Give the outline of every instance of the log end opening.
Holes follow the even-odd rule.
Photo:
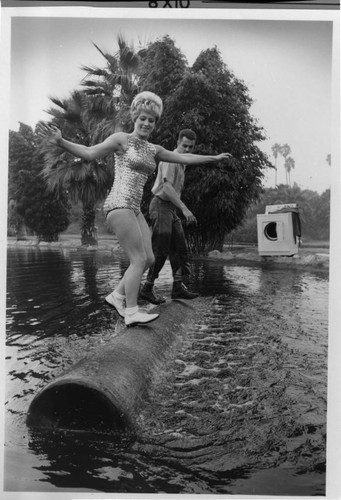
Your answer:
[[[72,381],[65,381],[60,384],[53,384],[47,387],[34,398],[29,408],[26,424],[31,428],[64,429],[76,431],[92,432],[117,433],[121,435],[126,433],[130,430],[131,424],[129,417],[122,412],[103,392],[89,385]]]

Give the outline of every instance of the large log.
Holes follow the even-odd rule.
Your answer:
[[[28,410],[27,426],[37,428],[64,429],[76,431],[117,432],[121,434],[134,433],[136,421],[140,408],[146,401],[146,396],[159,367],[164,363],[167,353],[175,339],[193,319],[200,302],[196,300],[190,303],[181,301],[170,301],[154,309],[160,313],[160,317],[150,324],[128,328],[122,323],[117,336],[109,343],[98,347],[68,370],[46,385],[33,399]]]

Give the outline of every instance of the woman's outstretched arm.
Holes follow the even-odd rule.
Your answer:
[[[176,151],[170,151],[160,146],[156,146],[156,157],[158,161],[163,161],[171,163],[180,163],[188,165],[192,165],[204,163],[208,163],[215,162],[221,160],[232,158],[232,155],[229,153],[223,153],[216,155],[203,155],[188,153],[181,154]]]
[[[120,132],[120,133],[113,134],[106,139],[101,143],[91,146],[87,146],[80,144],[74,143],[63,138],[60,130],[55,125],[51,125],[41,122],[39,122],[37,126],[37,131],[38,135],[75,156],[90,161],[105,156],[111,152],[120,152],[124,150],[125,146],[125,134]]]

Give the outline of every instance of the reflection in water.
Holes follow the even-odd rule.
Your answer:
[[[46,431],[36,432],[29,430],[29,448],[37,455],[44,456],[48,460],[39,469],[44,475],[46,481],[59,488],[86,488],[90,490],[111,491],[110,483],[114,480],[122,492],[126,491],[124,485],[124,480],[132,479],[133,474],[128,472],[132,465],[127,457],[123,453],[129,443],[123,441],[119,443],[113,442],[110,436],[98,434],[94,435],[82,433],[78,435],[74,433]]]
[[[36,338],[51,337],[56,334],[64,336],[76,334],[82,336],[92,324],[96,322],[96,317],[103,305],[103,295],[110,290],[112,259],[111,255],[107,255],[102,269],[98,271],[98,261],[95,253],[81,251],[74,254],[71,263],[70,256],[66,251],[25,248],[9,251],[8,265],[7,294],[8,313],[7,318],[7,337],[9,344],[14,343],[23,336],[32,335]],[[122,265],[122,258],[113,265],[116,283],[119,278]]]
[[[5,480],[7,489],[17,491],[71,491],[136,492],[258,494],[324,494],[328,282],[324,274],[312,274],[305,271],[272,269],[230,265],[220,261],[194,260],[191,286],[199,290],[207,305],[189,331],[179,341],[150,396],[150,403],[140,414],[138,439],[114,444],[108,436],[96,434],[79,434],[63,432],[28,432],[25,422],[26,412],[33,397],[40,388],[91,352],[93,348],[110,340],[120,319],[104,302],[104,298],[120,279],[127,264],[123,255],[106,252],[55,250],[23,247],[8,250],[6,380],[6,450],[7,454]],[[166,266],[160,276],[158,291],[169,297],[171,284],[170,266]],[[24,470],[14,482],[12,468],[16,459]]]
[[[60,433],[44,432],[34,433],[30,432],[30,438],[29,447],[38,455],[44,455],[47,459],[48,465],[44,464],[40,469],[48,482],[57,487],[71,489],[84,488],[106,492],[124,493],[128,492],[143,493],[154,493],[158,492],[171,493],[191,492],[212,491],[205,475],[191,472],[180,467],[178,471],[173,468],[159,462],[155,463],[153,457],[142,458],[129,447],[129,443],[112,443],[110,439],[104,435],[83,435],[78,436],[73,433]]]
[[[189,468],[170,460],[166,462],[161,456],[155,463],[155,457],[139,455],[131,446],[129,442],[114,443],[105,435],[77,435],[73,433],[44,431],[37,433],[30,431],[29,447],[35,454],[45,457],[45,463],[37,468],[44,476],[46,481],[55,487],[72,490],[81,488],[106,492],[128,493],[188,493],[219,492],[232,493],[233,488],[229,487],[237,480],[248,479],[252,471],[248,468],[237,468],[227,474],[214,474]]]
[[[51,326],[51,321],[64,317],[72,308],[70,307],[72,296],[72,292],[70,280],[71,270],[71,263],[64,254],[53,250],[48,252],[27,247],[12,250],[8,252],[7,299],[8,309],[7,324],[14,323],[15,327],[7,330],[7,340],[13,343],[23,335],[44,336],[44,325],[50,332]],[[58,287],[50,285],[54,283],[58,283]]]

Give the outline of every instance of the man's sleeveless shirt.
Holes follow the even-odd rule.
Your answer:
[[[155,158],[156,150],[155,145],[134,136],[129,136],[127,150],[121,155],[115,154],[115,173],[114,182],[110,192],[105,201],[103,207],[104,211],[107,212],[116,208],[131,208],[137,215],[140,211],[140,206],[144,187],[148,177],[155,170],[156,166]]]

